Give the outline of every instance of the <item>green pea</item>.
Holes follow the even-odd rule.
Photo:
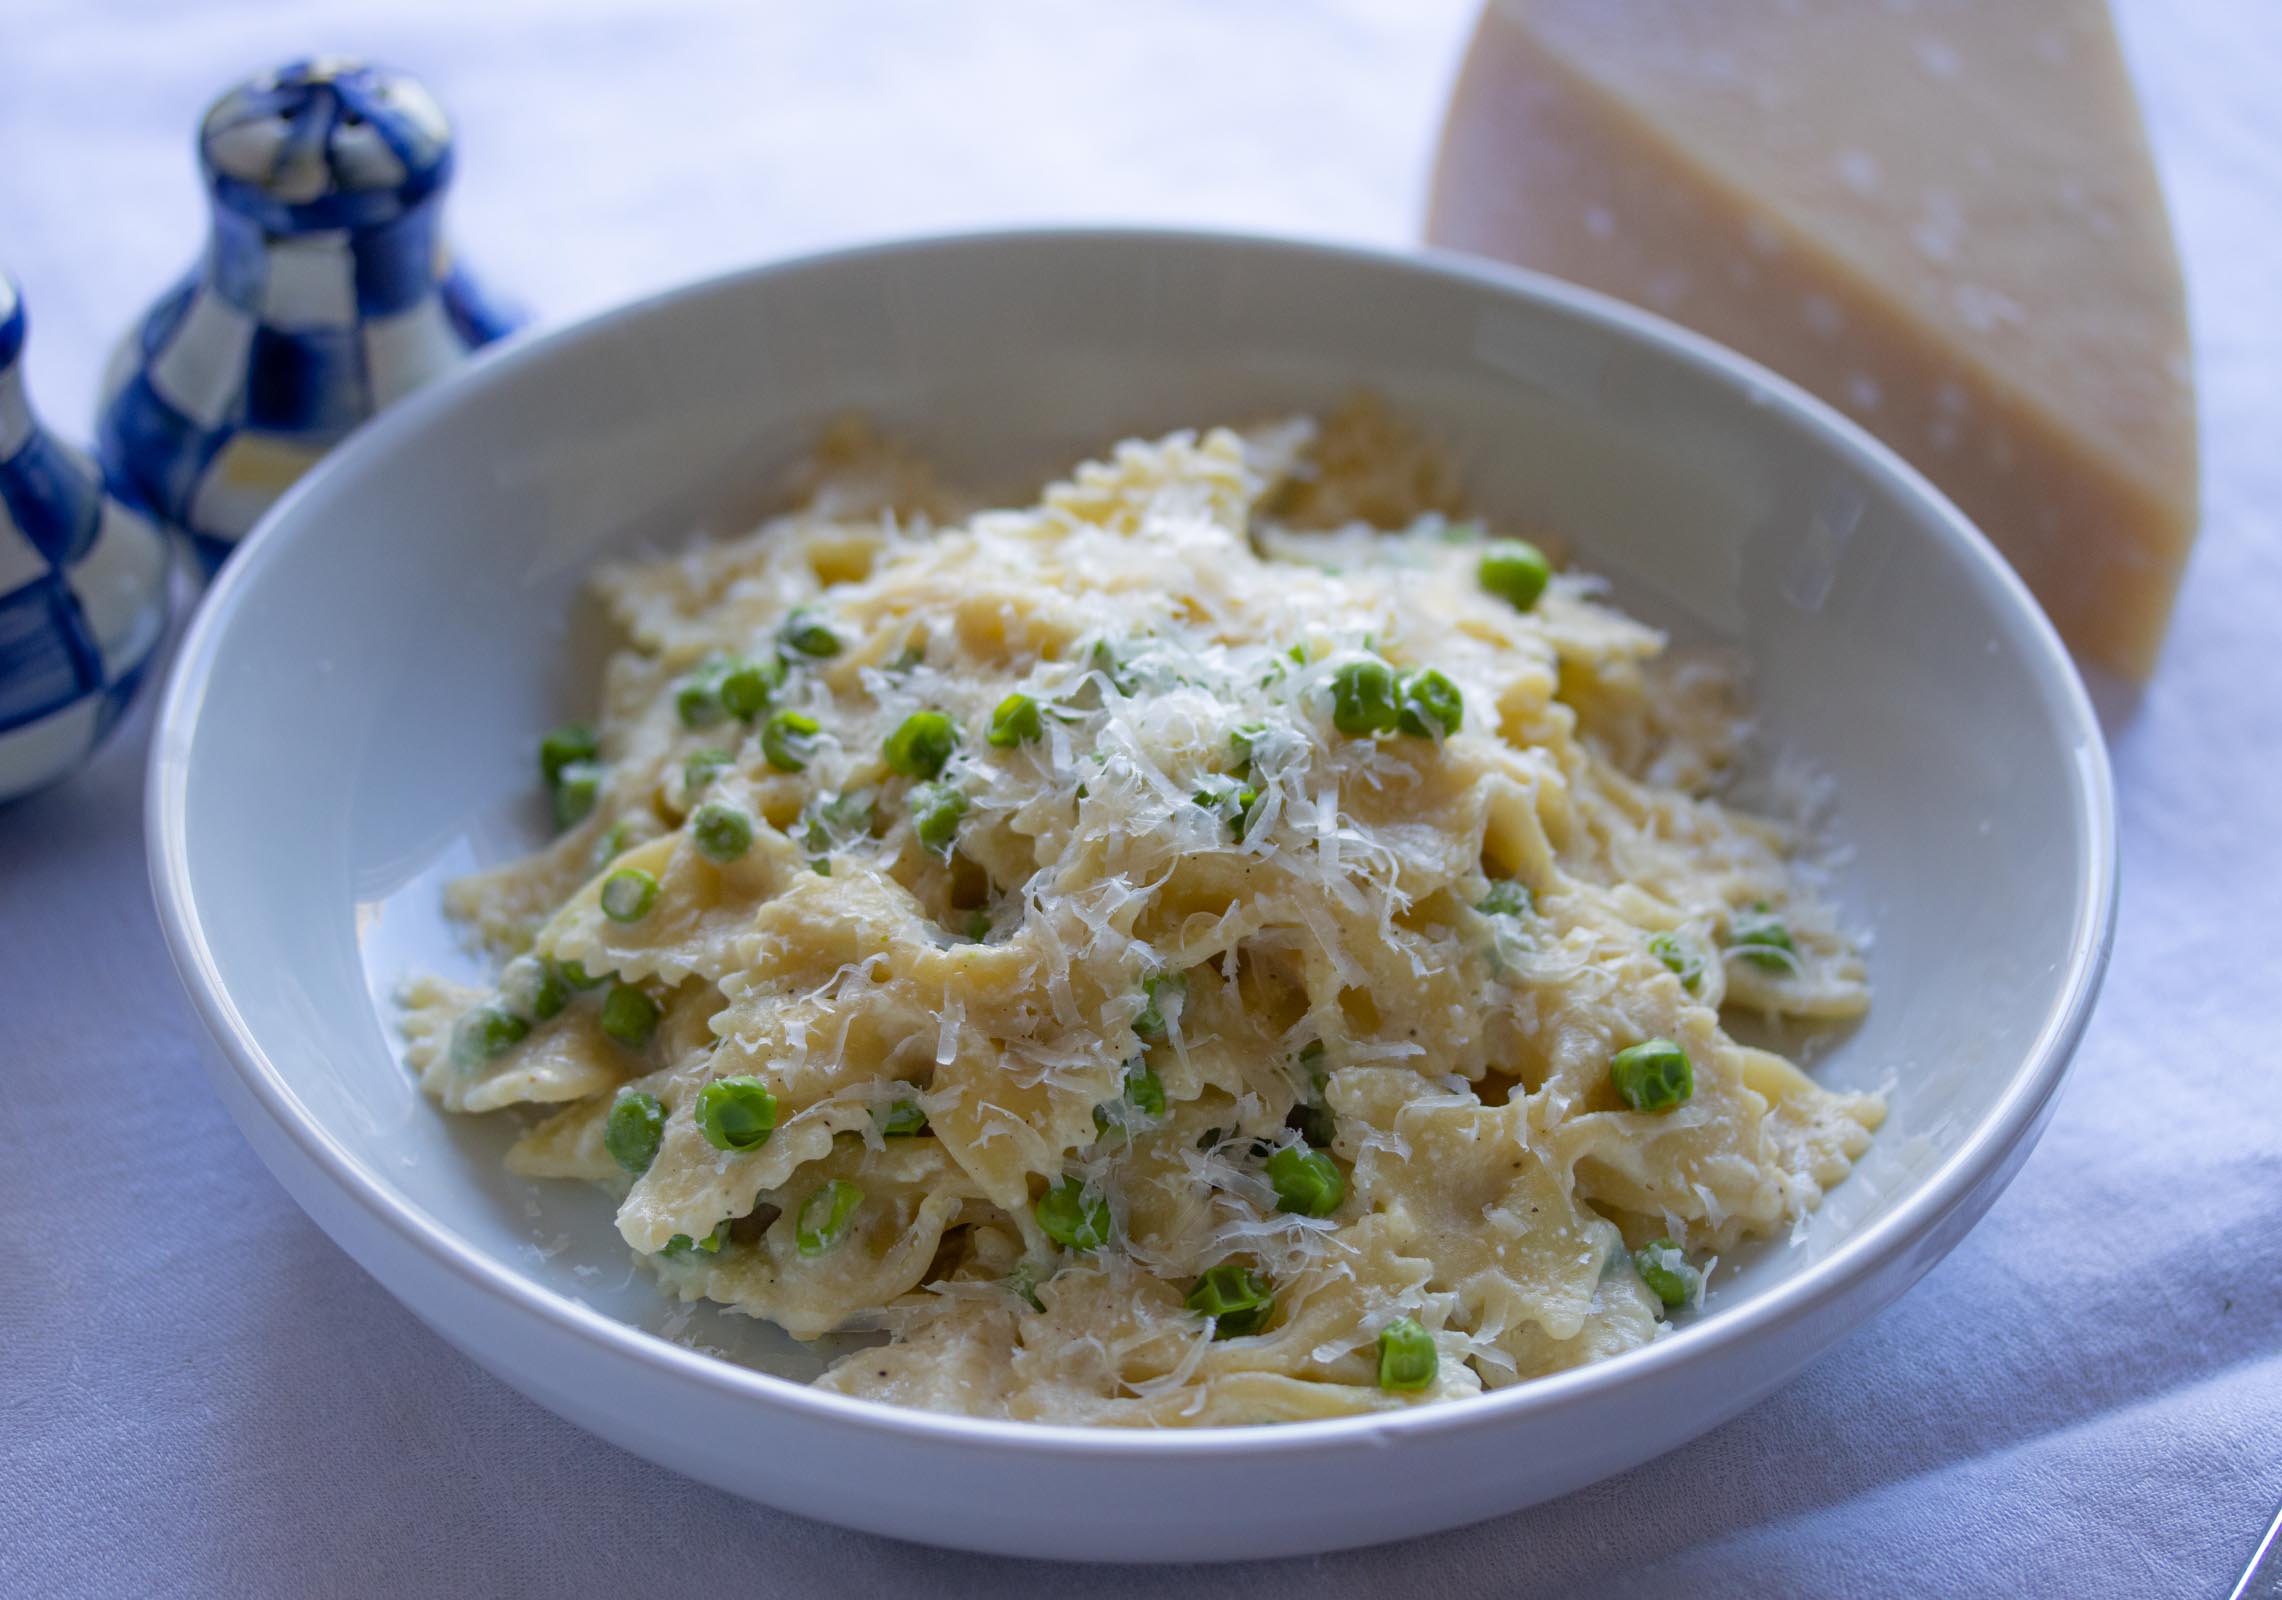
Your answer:
[[[1395,671],[1381,660],[1364,660],[1349,663],[1337,669],[1333,681],[1333,723],[1340,733],[1358,737],[1393,731],[1399,725],[1398,686]]]
[[[748,723],[768,708],[776,690],[784,681],[786,670],[781,660],[773,655],[759,658],[739,658],[720,679],[718,693],[723,708],[731,714]]]
[[[936,855],[948,859],[958,828],[969,808],[968,798],[949,783],[936,782],[917,785],[910,791],[909,802],[916,836],[923,847]]]
[[[1401,701],[1398,718],[1401,731],[1412,736],[1444,739],[1458,731],[1463,719],[1463,695],[1448,678],[1438,671],[1427,670],[1405,677],[1400,684]]]
[[[566,769],[574,764],[596,762],[599,757],[599,739],[596,730],[588,723],[575,722],[562,725],[544,735],[539,745],[539,760],[544,779],[551,787],[557,783]]]
[[[792,650],[809,657],[824,658],[837,654],[843,648],[840,639],[828,625],[807,610],[796,610],[787,619],[780,633],[781,641]]]
[[[625,868],[611,873],[604,881],[599,894],[600,909],[612,920],[622,923],[635,922],[646,916],[655,905],[660,891],[657,878],[643,869]]]
[[[529,1034],[531,1025],[526,1019],[500,1006],[486,1005],[473,1008],[462,1016],[455,1025],[451,1045],[452,1058],[464,1065],[496,1059]]]
[[[675,698],[677,714],[684,727],[694,730],[706,728],[722,721],[726,713],[719,697],[717,684],[702,682],[685,682],[677,687]]]
[[[753,842],[754,828],[752,820],[744,811],[721,802],[707,802],[694,813],[690,822],[692,836],[698,852],[712,862],[724,864],[736,860],[745,854]]]
[[[721,695],[721,685],[727,665],[720,657],[708,657],[675,682],[675,706],[680,720],[685,727],[692,729],[705,728],[721,722],[727,714]]]
[[[558,829],[567,829],[585,818],[597,803],[604,769],[594,762],[575,761],[561,768],[552,786],[550,797],[553,818]]]
[[[606,1035],[627,1048],[638,1050],[646,1046],[654,1033],[661,1014],[661,1007],[641,989],[631,984],[614,982],[604,998],[600,1015],[600,1026]]]
[[[916,1100],[904,1097],[874,1112],[875,1125],[884,1138],[915,1137],[926,1133],[929,1127],[928,1118]]]
[[[719,773],[728,768],[734,759],[730,751],[717,747],[706,747],[693,752],[686,758],[683,771],[685,793],[694,795],[708,786]]]
[[[801,841],[812,857],[811,864],[828,875],[828,863],[821,861],[834,849],[859,837],[868,837],[874,821],[874,811],[870,795],[858,791],[810,801],[804,808],[798,827]]]
[[[1636,1111],[1665,1112],[1691,1099],[1693,1091],[1692,1063],[1682,1047],[1669,1039],[1654,1038],[1615,1053],[1610,1063],[1610,1081],[1621,1098]]]
[[[597,840],[591,859],[596,870],[611,863],[633,843],[633,829],[629,820],[622,819],[615,823]]]
[[[730,1224],[723,1220],[702,1240],[695,1240],[687,1234],[674,1234],[659,1253],[670,1259],[684,1258],[694,1253],[717,1254],[730,1237]]]
[[[1773,914],[1765,901],[1758,901],[1733,918],[1728,951],[1764,970],[1779,973],[1795,972],[1798,968],[1795,941],[1785,922]]]
[[[1232,834],[1240,838],[1244,836],[1258,810],[1261,798],[1257,788],[1222,774],[1207,774],[1192,795],[1193,804],[1223,818]]]
[[[939,711],[926,710],[911,714],[888,736],[883,747],[886,763],[892,771],[904,776],[923,779],[933,778],[939,774],[957,745],[957,728],[950,718]]]
[[[1096,1250],[1109,1240],[1113,1219],[1107,1201],[1075,1177],[1049,1188],[1033,1208],[1036,1221],[1048,1237],[1067,1247],[1083,1251]]]
[[[1411,1392],[1427,1389],[1434,1381],[1438,1371],[1438,1352],[1431,1334],[1413,1318],[1404,1315],[1389,1323],[1378,1335],[1378,1383],[1382,1389],[1392,1392]]]
[[[1137,676],[1128,663],[1121,659],[1119,652],[1106,641],[1096,641],[1090,655],[1090,665],[1093,671],[1102,675],[1118,695],[1130,697],[1138,686]]]
[[[1017,1263],[1004,1280],[1008,1293],[1027,1303],[1034,1310],[1042,1312],[1045,1308],[1037,1292],[1037,1286],[1044,1274],[1038,1262],[1026,1259]]]
[[[1548,560],[1538,548],[1524,541],[1505,540],[1489,543],[1481,557],[1476,571],[1482,589],[1525,612],[1533,607],[1549,583],[1551,570]]]
[[[1475,909],[1484,915],[1493,916],[1518,917],[1531,911],[1534,898],[1526,885],[1516,880],[1494,880],[1482,899],[1476,903]]]
[[[845,1236],[864,1197],[863,1191],[856,1183],[843,1179],[833,1179],[817,1188],[803,1203],[796,1219],[796,1244],[799,1255],[811,1258],[822,1255]]]
[[[772,1092],[755,1076],[737,1076],[714,1080],[703,1088],[697,1097],[695,1117],[707,1141],[720,1150],[741,1152],[757,1149],[767,1142],[775,1125],[776,1101]]]
[[[784,708],[773,713],[764,726],[761,740],[764,753],[770,765],[780,771],[795,772],[804,770],[814,753],[816,740],[821,730],[815,718]]]
[[[1633,1253],[1633,1262],[1641,1279],[1666,1308],[1676,1308],[1688,1304],[1700,1292],[1703,1280],[1701,1272],[1686,1261],[1684,1254],[1672,1240],[1667,1237],[1658,1239]]]
[[[972,943],[982,943],[987,941],[992,931],[992,922],[988,912],[980,908],[970,913],[963,930],[965,939]]]
[[[1188,1309],[1215,1320],[1212,1335],[1214,1341],[1258,1333],[1265,1327],[1274,1310],[1274,1293],[1269,1280],[1235,1262],[1224,1262],[1208,1269],[1194,1284],[1183,1302]]]
[[[1699,992],[1705,969],[1704,958],[1692,941],[1670,931],[1660,931],[1649,938],[1647,950],[1669,971],[1678,978],[1686,992],[1692,995]]]
[[[618,1165],[635,1176],[645,1173],[654,1160],[662,1142],[666,1113],[661,1101],[650,1093],[623,1087],[614,1099],[604,1127],[603,1140],[605,1150]]]
[[[1165,1002],[1169,996],[1173,1015],[1177,1016],[1188,989],[1187,973],[1161,972],[1145,976],[1142,986],[1146,1004],[1131,1023],[1135,1032],[1145,1038],[1163,1038],[1169,1031]]]
[[[1240,725],[1231,731],[1229,739],[1232,756],[1248,770],[1253,759],[1256,746],[1267,731],[1268,725],[1264,722],[1256,721]]]
[[[1276,1150],[1265,1163],[1266,1174],[1277,1195],[1280,1210],[1311,1217],[1326,1217],[1336,1211],[1345,1198],[1346,1186],[1343,1174],[1332,1158],[1304,1145],[1292,1145]]]
[[[503,997],[510,1001],[514,1010],[536,1022],[546,1021],[562,1011],[569,1002],[570,986],[554,963],[532,955],[523,955],[509,962],[501,974],[500,986]]]
[[[988,744],[995,748],[1008,749],[1043,737],[1043,718],[1037,702],[1027,694],[1017,692],[1008,695],[994,708],[986,736]]]
[[[566,983],[574,990],[588,990],[600,984],[609,975],[591,976],[581,962],[573,960],[556,963],[556,969]]]
[[[1165,1112],[1167,1102],[1161,1079],[1146,1062],[1128,1063],[1124,1078],[1124,1101],[1147,1117],[1161,1117]]]
[[[1130,1129],[1165,1114],[1166,1100],[1161,1078],[1144,1060],[1128,1062],[1124,1070],[1119,1101],[1110,1106],[1095,1106],[1093,1115],[1097,1133],[1105,1135],[1113,1128]]]

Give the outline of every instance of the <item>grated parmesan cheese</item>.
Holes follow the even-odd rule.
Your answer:
[[[1882,1112],[1727,1036],[1722,1007],[1834,1022],[1868,1002],[1859,953],[1814,892],[1829,866],[1810,827],[1721,802],[1746,729],[1734,674],[1716,661],[1666,663],[1663,637],[1616,612],[1590,576],[1562,572],[1527,612],[1482,591],[1478,525],[1460,522],[1448,465],[1381,411],[1361,404],[1331,418],[1125,442],[1023,508],[970,514],[910,456],[847,425],[828,435],[800,506],[737,540],[599,571],[594,587],[627,639],[605,678],[597,805],[537,856],[452,886],[451,908],[493,944],[641,991],[657,1010],[646,1037],[612,1035],[594,989],[492,1049],[468,1048],[469,1022],[508,998],[426,982],[407,989],[408,1058],[446,1110],[553,1107],[509,1157],[517,1172],[603,1182],[621,1197],[618,1230],[669,1292],[767,1317],[800,1338],[871,1328],[889,1340],[836,1361],[821,1384],[907,1404],[1042,1420],[1189,1426],[1343,1414],[1459,1397],[1608,1355],[1656,1337],[1662,1312],[1622,1248],[1664,1233],[1697,1258],[1799,1223],[1863,1149]],[[1446,676],[1464,704],[1454,729],[1350,735],[1332,717],[1342,673],[1381,667]],[[1609,1086],[1610,1054],[1649,1036],[1679,1041],[1694,1064],[1694,1097],[1661,1116],[1630,1110]],[[1234,1260],[1272,1283],[1276,1308],[1261,1331],[1217,1339],[1182,1301],[1199,1273]],[[715,1149],[694,1113],[707,1083],[750,1075],[771,1091],[775,1131],[754,1150]],[[1265,1159],[1307,1134],[1326,1140],[1346,1192],[1328,1217],[1282,1211]],[[1377,1387],[1377,1331],[1401,1316],[1430,1330],[1441,1365],[1423,1392]],[[631,1175],[610,1155],[603,1128],[623,1089],[655,1095],[666,1115],[655,1159]],[[1110,1237],[1094,1250],[1057,1244],[1033,1208],[1065,1182],[1107,1207]],[[919,712],[942,713],[960,733],[931,779],[891,768],[887,736]],[[704,700],[704,685],[746,660],[785,664],[768,708],[748,720]],[[752,844],[725,862],[699,850],[691,818],[706,804],[743,813]],[[659,882],[654,906],[628,922],[602,911],[601,880],[637,865]],[[803,1206],[835,1182],[862,1195],[823,1248],[802,1247]],[[1763,962],[1728,937],[1760,905],[1776,908],[1793,947]],[[771,756],[764,726],[780,710],[817,723],[797,771]],[[1012,694],[1038,707],[1037,737],[1002,748],[985,735]],[[948,839],[922,837],[920,802],[954,791],[966,806]],[[1692,991],[1649,947],[1662,934],[1703,953]],[[793,615],[833,636],[821,655],[785,641]]]

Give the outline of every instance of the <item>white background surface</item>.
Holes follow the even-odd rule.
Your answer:
[[[0,813],[0,1594],[1043,1594],[1756,1594],[2224,1595],[2282,1490],[2282,852],[2282,650],[2282,290],[2282,9],[2268,0],[2126,0],[2124,24],[2188,265],[2204,416],[2206,522],[2168,657],[2143,696],[2102,691],[2125,816],[2124,922],[2106,997],[2045,1143],[1984,1224],[1908,1298],[1772,1400],[1674,1456],[1548,1507],[1431,1541],[1316,1561],[1181,1573],[1066,1569],[945,1554],[842,1533],[729,1500],[580,1435],[463,1361],[340,1256],[266,1176],[205,1087],[145,893],[138,799],[149,703],[79,779]],[[0,259],[25,286],[34,397],[52,423],[83,437],[108,342],[196,249],[201,225],[190,132],[205,101],[243,71],[313,48],[366,51],[423,72],[462,126],[454,233],[473,262],[552,321],[713,269],[832,243],[984,222],[1190,220],[1398,244],[1414,236],[1433,130],[1472,0],[1165,0],[1150,5],[549,3],[98,6],[79,0],[0,0]]]

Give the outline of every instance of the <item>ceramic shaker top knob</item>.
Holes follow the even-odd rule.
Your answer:
[[[63,778],[85,758],[125,711],[152,660],[166,622],[167,549],[163,538],[146,520],[105,494],[95,463],[42,427],[31,410],[21,369],[27,318],[12,281],[0,275],[0,802]]]
[[[453,164],[452,131],[440,106],[414,78],[358,62],[332,58],[300,61],[232,88],[207,112],[199,133],[199,158],[210,201],[210,234],[201,264],[151,310],[121,346],[106,381],[100,448],[115,487],[184,535],[209,572],[290,484],[354,427],[393,401],[452,370],[470,350],[508,332],[511,321],[452,260],[439,226]]]

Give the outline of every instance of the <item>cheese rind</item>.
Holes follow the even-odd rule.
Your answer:
[[[1491,0],[1455,92],[1434,184],[1428,239],[1547,271],[1645,305],[1749,353],[1851,414],[1931,477],[1993,538],[2084,658],[2135,679],[2151,672],[2197,523],[2195,418],[2180,275],[2145,139],[2105,9],[2094,0],[2007,7],[1924,0],[1905,7],[1813,0]]]

